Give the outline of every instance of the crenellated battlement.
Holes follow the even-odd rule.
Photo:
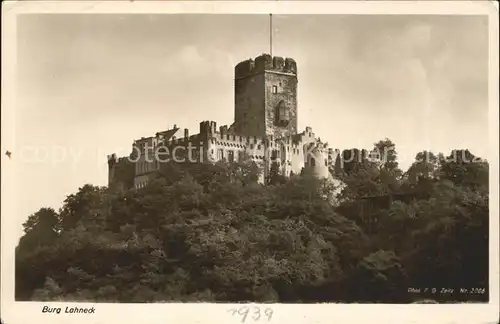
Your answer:
[[[235,113],[233,123],[220,125],[211,120],[202,120],[199,124],[199,133],[192,134],[188,128],[173,127],[149,137],[143,137],[133,142],[132,151],[129,156],[120,158],[116,154],[108,155],[109,174],[108,181],[110,185],[121,181],[136,188],[142,188],[158,174],[154,171],[160,170],[161,159],[150,153],[155,152],[171,157],[178,154],[181,158],[191,151],[196,163],[222,161],[240,161],[244,158],[251,158],[263,171],[259,180],[262,184],[269,175],[271,165],[276,159],[283,175],[300,174],[304,168],[311,167],[318,177],[327,178],[329,174],[328,167],[334,160],[334,152],[328,145],[317,138],[311,127],[306,127],[298,134],[297,113],[298,109],[297,102],[298,72],[296,60],[262,53],[261,55],[238,63],[235,67],[234,93]],[[155,162],[146,160],[146,156],[155,156]]]
[[[263,54],[255,58],[255,60],[251,59],[241,62],[235,66],[235,78],[237,79],[264,72],[264,71],[271,72],[278,72],[292,74],[297,75],[297,65],[295,61],[291,58],[285,58],[277,56],[273,57],[268,54]]]
[[[118,158],[116,154],[114,153],[107,155],[108,163],[108,165],[112,166],[113,165],[117,163],[118,163]]]
[[[200,134],[204,134],[215,133],[217,132],[216,127],[217,129],[217,125],[215,121],[204,121],[200,122],[200,131],[199,129]]]

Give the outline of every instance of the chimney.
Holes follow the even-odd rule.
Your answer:
[[[189,131],[186,127],[184,130],[184,136],[185,138],[189,138]]]

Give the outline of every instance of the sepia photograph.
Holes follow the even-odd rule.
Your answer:
[[[273,320],[273,304],[489,304],[498,298],[498,106],[492,107],[491,63],[492,7],[481,14],[382,13],[373,14],[302,12],[298,9],[266,11],[262,5],[257,12],[94,12],[30,12],[14,15],[14,51],[9,52],[9,78],[2,73],[2,91],[9,82],[8,107],[2,99],[2,205],[7,202],[9,210],[2,208],[2,300],[8,280],[13,304],[28,302],[38,315],[92,316],[102,304],[258,304],[260,322]],[[254,311],[234,308],[238,323],[249,322]],[[10,115],[9,132],[3,128]]]

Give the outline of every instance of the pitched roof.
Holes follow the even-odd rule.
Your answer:
[[[168,140],[181,128],[175,127],[172,129],[160,132],[159,132],[155,135],[163,135],[165,140]]]

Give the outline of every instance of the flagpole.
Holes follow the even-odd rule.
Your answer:
[[[272,19],[272,13],[270,13],[270,31],[269,29],[270,35],[270,53],[271,57],[273,55],[272,50],[272,38],[273,34]]]

